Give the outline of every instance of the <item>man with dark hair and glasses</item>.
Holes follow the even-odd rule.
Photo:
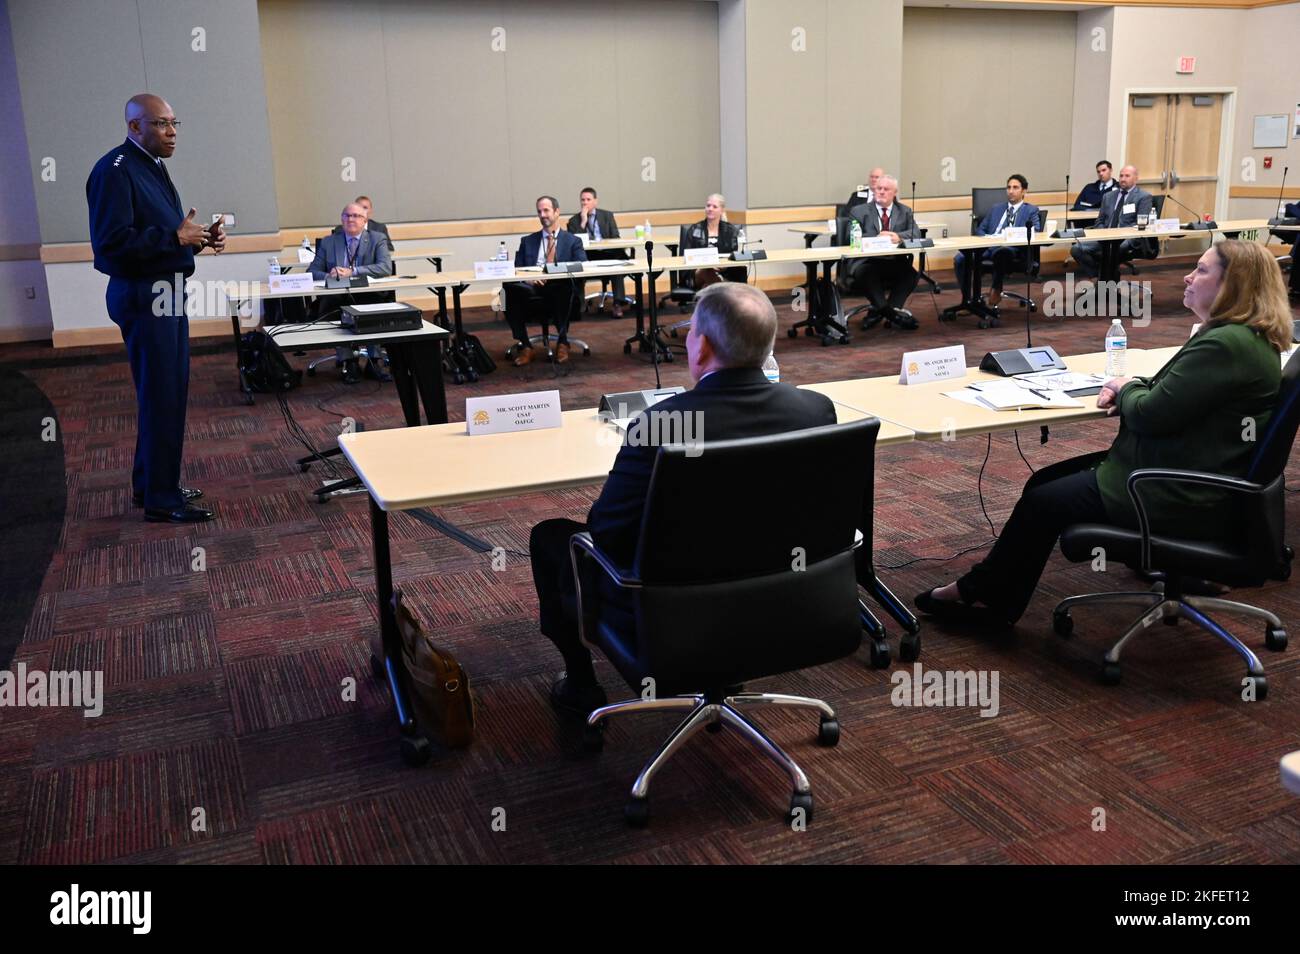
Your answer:
[[[210,520],[213,512],[190,503],[203,495],[180,484],[189,374],[189,333],[184,282],[194,272],[194,255],[206,247],[221,252],[226,240],[220,224],[199,225],[194,207],[186,213],[164,162],[175,153],[179,124],[169,103],[154,94],[137,94],[126,103],[127,139],[97,161],[86,184],[90,233],[95,269],[109,276],[106,300],[108,315],[121,330],[137,395],[138,423],[132,478],[134,503],[149,521],[186,523]]]

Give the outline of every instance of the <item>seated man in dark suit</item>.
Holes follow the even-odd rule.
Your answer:
[[[387,242],[390,253],[395,250],[387,226],[383,223],[372,218],[373,206],[371,199],[367,196],[361,195],[353,201],[362,207],[367,216],[367,230],[374,232],[381,233]]]
[[[628,433],[659,434],[662,442],[686,443],[697,440],[707,450],[707,440],[725,440],[772,434],[837,423],[834,406],[825,396],[767,380],[760,366],[773,348],[778,323],[774,309],[766,295],[748,284],[720,282],[699,293],[686,346],[693,389],[667,399],[642,413],[650,419],[634,422]],[[567,541],[574,533],[589,530],[596,544],[619,566],[633,566],[643,511],[658,447],[625,442],[585,525],[566,519],[545,520],[534,527],[530,539],[532,568],[539,601],[540,629],[555,644],[566,662],[567,672],[552,688],[551,701],[558,710],[585,715],[605,702],[606,696],[596,680],[589,651],[580,641],[576,620],[565,614],[566,597],[571,604],[575,588]],[[669,421],[698,421],[700,426],[671,427]],[[756,515],[755,533],[762,533],[762,515]],[[707,506],[702,501],[683,501],[684,506]]]
[[[392,274],[392,263],[386,235],[367,229],[368,217],[363,207],[353,201],[342,212],[340,228],[320,240],[313,260],[308,269],[315,280],[361,276],[372,278],[388,276]],[[360,370],[350,348],[339,348],[338,361],[342,364],[344,382],[354,383],[360,380]],[[377,345],[369,354],[368,374],[383,380],[387,375],[377,366],[378,350]],[[351,304],[375,300],[376,296],[361,293],[351,297]],[[334,299],[329,302],[331,307],[350,302]]]
[[[995,235],[1010,227],[1025,227],[1031,230],[1037,228],[1039,209],[1026,200],[1027,178],[1020,174],[1013,174],[1007,181],[1007,201],[994,206],[977,225],[973,234],[983,236]],[[988,305],[997,306],[1000,302],[1005,275],[1014,269],[1025,269],[1027,250],[1022,246],[1001,246],[983,250],[983,261],[992,263],[992,283],[987,299]],[[953,259],[954,270],[965,301],[970,301],[979,294],[979,290],[967,287],[974,270],[968,267],[966,252],[958,251]]]
[[[1107,191],[1095,224],[1095,228],[1129,228],[1147,220],[1153,205],[1153,197],[1137,185],[1138,171],[1134,165],[1127,165],[1120,170],[1118,188]],[[1072,254],[1078,264],[1080,274],[1097,278],[1102,246],[1097,240],[1075,244]],[[1152,255],[1155,239],[1132,238],[1121,241],[1118,251],[1119,261],[1126,261],[1141,255]]]
[[[549,325],[555,329],[557,341],[555,359],[557,363],[566,363],[569,357],[567,334],[571,316],[576,312],[581,293],[577,280],[557,278],[550,281],[511,282],[504,285],[507,320],[519,347],[513,364],[519,368],[533,361],[533,350],[528,340],[525,321],[534,307],[545,309]],[[581,242],[572,234],[559,228],[559,210],[557,201],[552,196],[540,196],[535,203],[541,230],[523,237],[515,257],[515,268],[542,266],[552,263],[588,261]]]
[[[872,307],[863,323],[864,329],[882,320],[900,329],[913,330],[917,328],[917,321],[904,306],[919,281],[911,255],[899,254],[870,259],[852,259],[847,262],[842,283],[847,290],[864,292]],[[859,221],[864,238],[886,236],[896,245],[905,239],[920,238],[920,233],[911,209],[896,200],[897,182],[893,176],[883,175],[876,182],[873,201],[849,209],[850,217]]]
[[[1074,210],[1099,209],[1106,194],[1117,185],[1112,176],[1112,165],[1109,160],[1101,160],[1096,165],[1098,180],[1085,186],[1080,192],[1072,208]]]
[[[620,235],[614,215],[606,210],[597,207],[597,191],[589,185],[580,191],[580,211],[571,216],[567,223],[567,230],[574,234],[586,234],[590,242],[608,239],[618,239]],[[626,297],[624,275],[611,276],[613,299],[613,318],[624,318],[623,305]],[[587,250],[589,260],[622,260],[627,257],[622,250]]]

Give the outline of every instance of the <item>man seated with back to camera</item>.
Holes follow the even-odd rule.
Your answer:
[[[776,312],[766,294],[747,284],[722,282],[707,287],[697,299],[686,347],[693,389],[660,402],[634,419],[628,433],[659,435],[659,443],[681,443],[706,449],[708,440],[727,440],[780,433],[837,423],[833,403],[823,395],[767,380],[761,366],[773,347],[777,326]],[[585,524],[567,519],[550,519],[533,526],[530,538],[531,567],[538,595],[540,631],[555,644],[565,662],[566,671],[551,689],[551,702],[558,711],[584,716],[607,700],[597,681],[589,651],[581,642],[576,619],[565,613],[565,602],[573,603],[575,590],[569,547],[571,535],[589,530],[595,543],[617,566],[633,566],[643,512],[658,448],[655,443],[628,440],[621,448],[600,495],[591,507]],[[685,424],[688,417],[699,426]]]
[[[533,309],[540,309],[554,330],[557,343],[554,351],[556,363],[566,363],[569,358],[568,330],[571,317],[577,310],[581,289],[576,279],[555,278],[549,281],[526,280],[504,284],[507,321],[516,341],[517,351],[513,362],[516,367],[523,367],[533,360],[534,354],[526,329],[526,321]],[[581,242],[575,235],[559,227],[560,213],[557,200],[553,196],[543,195],[536,200],[535,206],[541,229],[522,238],[515,257],[515,268],[533,267],[566,262],[587,262],[587,257]]]

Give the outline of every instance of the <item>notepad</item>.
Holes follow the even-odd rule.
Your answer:
[[[1064,392],[1033,388],[1012,379],[993,382],[978,382],[961,391],[943,392],[946,396],[970,404],[997,410],[1013,410],[1084,407],[1082,403]]]

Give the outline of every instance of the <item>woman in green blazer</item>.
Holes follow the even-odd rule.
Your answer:
[[[1054,464],[1033,474],[989,555],[957,581],[917,595],[917,608],[933,616],[989,625],[1011,625],[1023,614],[1062,530],[1076,523],[1108,523],[1137,527],[1137,519],[1125,486],[1130,472],[1145,467],[1180,468],[1243,477],[1277,399],[1280,381],[1279,354],[1291,345],[1292,316],[1276,259],[1255,242],[1225,241],[1206,250],[1185,280],[1184,302],[1202,326],[1153,378],[1113,378],[1100,391],[1096,405],[1121,418],[1119,433],[1101,461],[1093,455]],[[1207,487],[1165,484],[1147,496],[1153,528],[1212,539],[1237,532],[1231,503],[1225,491]]]

